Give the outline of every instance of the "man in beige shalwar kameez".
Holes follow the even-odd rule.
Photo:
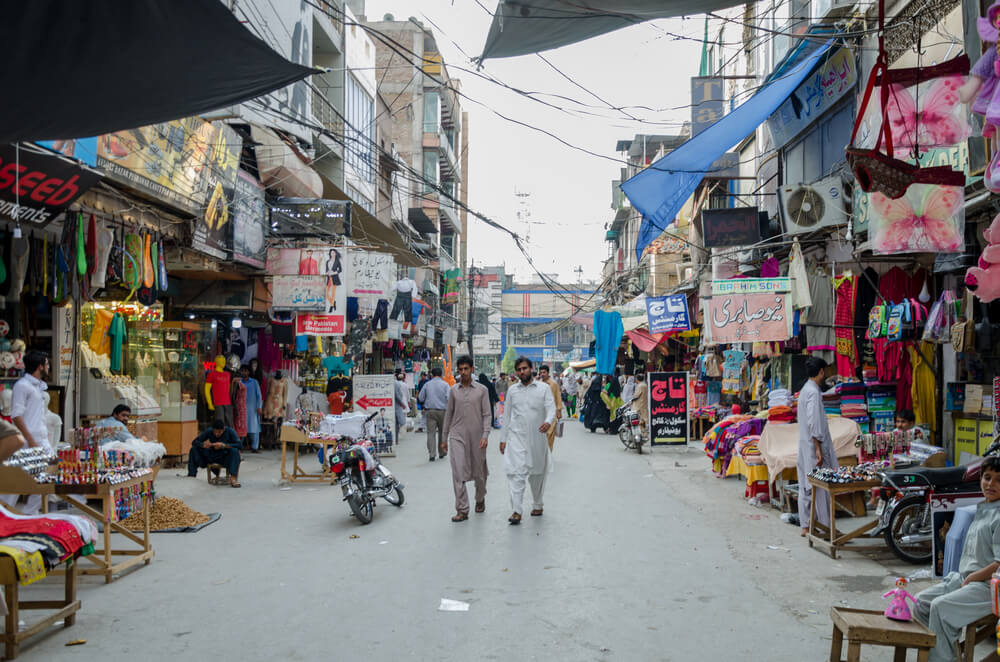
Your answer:
[[[480,513],[485,511],[486,482],[488,474],[486,452],[489,432],[492,428],[492,409],[487,388],[472,378],[473,362],[469,356],[460,356],[457,361],[459,380],[451,389],[446,408],[443,428],[444,438],[450,446],[451,465],[456,504],[456,514],[452,519],[453,523],[468,520],[469,502],[466,481],[475,481],[475,512]]]

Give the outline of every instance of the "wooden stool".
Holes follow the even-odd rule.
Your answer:
[[[990,614],[964,627],[964,636],[958,643],[958,657],[963,662],[974,662],[976,644],[993,636],[997,626],[997,616]],[[979,662],[996,660],[1000,659],[995,649],[986,657]]]
[[[860,648],[862,644],[894,647],[895,651],[894,662],[905,662],[907,648],[917,649],[917,662],[927,662],[930,650],[936,645],[936,636],[922,625],[915,621],[904,622],[888,619],[883,612],[836,607],[832,607],[831,612],[833,627],[830,662],[842,662],[841,655],[844,638],[848,643],[847,662],[860,662]]]
[[[228,469],[225,469],[226,473],[225,479],[221,474],[224,468],[222,465],[213,463],[206,466],[208,482],[211,485],[225,485],[229,483],[229,474]]]
[[[13,559],[5,556],[0,559],[0,583],[4,588],[7,613],[5,619],[5,631],[2,636],[5,646],[4,659],[10,660],[17,657],[20,645],[25,639],[48,630],[61,619],[65,628],[73,626],[82,603],[76,598],[78,562],[74,561],[65,570],[65,586],[64,599],[27,601],[21,599],[17,573]],[[56,610],[38,622],[22,629],[20,623],[20,616],[22,610]]]

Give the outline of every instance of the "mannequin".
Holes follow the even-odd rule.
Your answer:
[[[221,420],[230,428],[234,425],[232,402],[230,395],[231,381],[231,374],[225,370],[226,362],[225,357],[220,355],[215,358],[215,370],[206,375],[204,392],[207,405],[210,411],[214,412],[214,419]]]
[[[285,415],[288,393],[288,382],[281,371],[275,371],[274,375],[269,384],[267,391],[267,398],[264,407],[264,417],[270,419],[278,419],[279,426]]]
[[[46,390],[42,395],[45,408],[43,413],[44,419],[44,423],[47,429],[50,445],[54,448],[62,438],[62,434],[63,422],[61,417],[53,412],[48,408],[50,403],[50,395]]]

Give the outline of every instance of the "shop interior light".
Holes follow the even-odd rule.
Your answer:
[[[238,329],[242,327],[242,322],[240,318],[235,318],[232,320],[231,327],[234,329]]]
[[[211,329],[213,329],[213,330],[217,329],[218,324],[216,320],[212,320],[211,323]]]
[[[193,320],[196,318],[195,314],[191,313],[188,314],[188,319]]]

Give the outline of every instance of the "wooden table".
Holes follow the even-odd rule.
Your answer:
[[[114,506],[114,494],[117,490],[153,480],[154,473],[114,485],[107,483],[83,485],[58,485],[51,483],[39,483],[31,476],[19,468],[0,465],[0,493],[19,494],[41,494],[43,512],[48,512],[48,494],[65,501],[102,524],[103,528],[103,547],[85,558],[97,567],[79,569],[81,575],[104,575],[106,583],[110,583],[115,575],[141,563],[148,565],[155,554],[150,541],[149,514],[150,501],[148,497],[143,499],[143,512],[144,526],[140,536],[122,526],[117,519]],[[140,548],[113,548],[111,542],[111,532],[120,534]],[[87,505],[86,500],[96,500],[101,502],[101,511]],[[115,562],[115,556],[125,556],[124,560]],[[64,572],[60,570],[49,574],[58,574]],[[77,495],[85,497],[81,502]]]
[[[922,625],[915,621],[896,621],[886,618],[883,612],[836,607],[831,607],[831,616],[833,623],[833,632],[829,662],[840,662],[844,638],[848,643],[847,662],[860,662],[860,648],[862,644],[894,647],[894,662],[905,662],[907,649],[917,649],[917,662],[927,662],[930,650],[936,645],[936,636]]]
[[[29,601],[21,600],[19,595],[20,587],[14,560],[7,556],[0,556],[0,583],[4,588],[4,595],[7,611],[5,619],[5,630],[2,636],[5,644],[5,659],[14,659],[18,655],[20,643],[26,639],[47,629],[61,619],[66,629],[75,623],[75,615],[82,605],[76,596],[77,562],[71,560],[65,575],[65,592],[63,600]],[[20,628],[20,610],[57,610],[38,622],[23,629]]]
[[[837,532],[835,515],[837,506],[836,499],[839,495],[861,492],[883,485],[880,480],[874,480],[845,483],[827,483],[810,476],[808,480],[812,488],[812,497],[810,507],[810,518],[807,538],[810,546],[819,546],[829,553],[832,558],[836,559],[838,550],[865,551],[884,549],[885,544],[880,537],[864,536],[878,525],[878,518],[846,533]],[[816,515],[817,489],[829,493],[829,528],[817,522]],[[870,540],[879,539],[879,545],[848,545],[849,542],[863,536]]]
[[[281,438],[281,466],[280,470],[282,479],[294,483],[300,482],[307,483],[331,483],[332,477],[327,464],[325,464],[320,472],[308,472],[299,465],[299,446],[304,444],[311,445],[324,446],[327,454],[330,447],[336,447],[336,441],[318,439],[292,440]],[[292,472],[286,469],[287,445],[293,446],[292,459]]]

